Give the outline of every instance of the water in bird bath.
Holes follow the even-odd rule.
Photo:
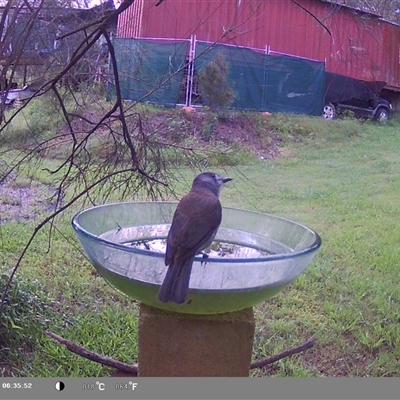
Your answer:
[[[285,254],[293,252],[291,248],[270,238],[252,233],[223,228],[220,228],[217,235],[217,239],[213,242],[211,246],[202,252],[213,258],[257,258],[275,254]],[[128,227],[119,227],[110,231],[103,233],[100,237],[115,243],[121,244],[129,248],[165,254],[166,248],[166,237],[168,234],[170,224],[159,224],[157,225],[148,225]]]
[[[233,243],[224,242],[215,240],[209,248],[205,249],[201,254],[206,254],[210,257],[245,258],[249,257],[253,258],[275,254],[272,252],[266,251]],[[166,251],[166,239],[154,239],[150,240],[130,241],[122,244],[132,247],[144,250],[159,252],[164,254]]]

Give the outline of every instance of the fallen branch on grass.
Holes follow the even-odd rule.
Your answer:
[[[45,334],[62,344],[66,346],[68,350],[83,357],[106,366],[112,367],[118,370],[129,374],[136,375],[138,374],[138,364],[128,364],[118,361],[112,359],[108,357],[100,355],[94,352],[88,350],[68,340],[61,337],[50,331],[46,330]]]
[[[138,364],[128,364],[117,361],[105,356],[100,355],[94,352],[88,350],[50,331],[46,330],[45,333],[50,337],[62,344],[66,346],[68,350],[83,357],[106,366],[112,367],[120,371],[137,376],[138,372]],[[284,351],[276,355],[256,361],[250,365],[250,369],[262,368],[267,365],[275,362],[281,359],[303,351],[314,346],[315,342],[315,339],[311,339],[300,345]]]
[[[300,345],[284,351],[276,355],[256,361],[250,365],[250,369],[262,368],[263,367],[270,364],[275,362],[281,359],[303,351],[314,346],[315,342],[315,339],[311,339],[306,342]]]

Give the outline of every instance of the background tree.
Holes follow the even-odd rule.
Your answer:
[[[53,201],[54,211],[35,224],[30,238],[23,248],[4,291],[0,307],[0,316],[8,288],[22,260],[38,232],[50,225],[50,233],[58,216],[78,201],[82,205],[106,202],[112,192],[122,200],[128,196],[133,199],[138,193],[145,198],[159,198],[170,192],[169,184],[175,177],[166,158],[175,152],[192,160],[190,164],[196,167],[198,163],[192,148],[161,141],[156,132],[147,128],[134,103],[125,103],[121,96],[117,63],[112,42],[113,28],[119,14],[131,5],[135,0],[126,0],[116,10],[110,2],[89,10],[66,10],[65,4],[49,0],[8,0],[0,20],[1,81],[5,90],[1,94],[0,159],[0,184],[15,176],[33,164],[47,174],[52,186],[56,189]],[[96,69],[100,58],[111,62],[115,87],[115,97],[107,102],[93,87]],[[5,84],[19,80],[28,83],[33,90],[31,98],[20,107],[7,109],[6,100],[10,86]],[[10,140],[11,125],[25,113],[29,113],[29,118],[21,140]],[[61,147],[65,153],[52,170],[43,164],[44,155]],[[47,115],[42,116],[34,106],[38,99],[47,103]],[[46,129],[46,125],[56,127],[54,131]],[[107,81],[99,81],[103,89]]]

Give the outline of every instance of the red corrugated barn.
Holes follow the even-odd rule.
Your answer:
[[[159,7],[155,6],[156,0],[136,0],[134,4],[120,16],[118,24],[118,37],[175,38],[186,39],[193,35],[199,40],[223,43],[263,49],[267,46],[273,51],[324,61],[328,71],[338,73],[362,80],[387,81],[386,93],[394,103],[398,103],[397,94],[400,90],[400,26],[388,22],[373,14],[321,0],[165,0]]]

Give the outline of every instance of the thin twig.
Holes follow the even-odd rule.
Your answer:
[[[294,0],[291,0],[292,2],[302,9],[319,23],[327,32],[331,37],[332,35],[332,34],[328,27],[315,15],[305,7]]]
[[[290,349],[284,351],[276,355],[256,361],[250,365],[250,369],[262,368],[263,367],[267,365],[275,362],[281,359],[303,351],[314,346],[315,342],[315,341],[314,337],[306,342],[300,345]]]
[[[131,374],[136,375],[138,374],[138,364],[127,364],[110,358],[91,351],[84,348],[48,330],[44,331],[48,336],[62,344],[66,346],[68,350],[85,358],[90,360],[101,364],[107,366],[112,367],[120,371]]]

